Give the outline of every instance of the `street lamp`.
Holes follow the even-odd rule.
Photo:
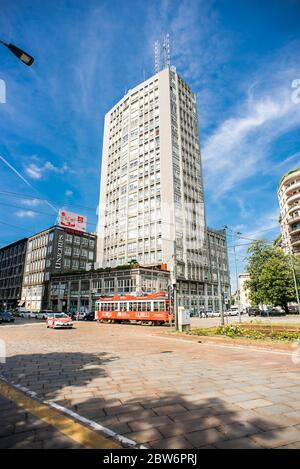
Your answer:
[[[237,293],[238,311],[238,315],[239,321],[241,324],[241,313],[240,300],[239,283],[238,274],[237,263],[236,252],[235,248],[236,248],[235,244],[234,233],[233,229],[228,227],[229,226],[225,225],[224,226],[225,231],[226,229],[230,230],[232,238],[231,237],[232,240],[234,256],[235,267],[236,283]],[[240,232],[236,232],[236,237],[241,235],[242,233]]]
[[[0,43],[4,45],[6,47],[17,57],[25,64],[28,66],[30,66],[33,64],[34,60],[34,58],[24,51],[16,46],[12,44],[8,44],[0,40]]]

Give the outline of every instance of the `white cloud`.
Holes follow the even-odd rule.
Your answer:
[[[25,171],[30,178],[37,180],[42,179],[47,172],[52,172],[62,174],[69,170],[69,167],[65,164],[61,167],[57,167],[52,163],[48,161],[41,165],[40,165],[36,163],[32,163],[28,164],[25,168]]]
[[[212,193],[213,197],[219,197],[237,188],[238,184],[242,183],[251,176],[268,171],[273,167],[270,152],[271,146],[277,138],[300,125],[300,106],[296,106],[291,102],[288,88],[287,90],[282,84],[275,89],[265,91],[256,97],[251,96],[238,106],[234,116],[225,120],[207,139],[204,144],[202,153],[204,166],[206,188]],[[219,191],[214,191],[217,186]]]
[[[35,218],[37,214],[34,212],[30,210],[20,210],[16,212],[16,216],[20,218]]]
[[[73,191],[71,190],[66,190],[65,192],[65,196],[69,197],[73,196]]]
[[[27,206],[34,207],[39,205],[42,201],[39,199],[33,198],[29,198],[31,199],[24,199],[22,200],[22,204],[26,205]]]

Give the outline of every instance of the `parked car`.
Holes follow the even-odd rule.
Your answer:
[[[228,311],[228,315],[230,316],[234,316],[238,315],[238,307],[236,306],[232,306]]]
[[[270,308],[272,309],[268,309],[261,312],[261,316],[267,317],[274,316],[284,316],[286,313],[275,308]]]
[[[0,312],[0,323],[4,322],[8,322],[8,323],[16,321],[15,320],[15,319],[10,311],[3,311],[5,312]]]
[[[43,310],[38,313],[37,313],[35,317],[36,317],[36,319],[44,320],[49,318],[47,317],[51,314],[53,314],[53,311],[51,310]]]
[[[248,316],[255,316],[253,317],[260,316],[261,314],[261,312],[259,308],[248,308]]]
[[[48,315],[47,322],[47,327],[50,328],[72,328],[73,324],[72,320],[69,316],[64,313],[53,313]]]

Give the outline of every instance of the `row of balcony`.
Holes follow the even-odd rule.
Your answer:
[[[287,197],[286,201],[288,206],[291,207],[295,202],[299,202],[300,204],[300,182],[299,185],[299,192],[296,193],[290,196],[287,195]]]

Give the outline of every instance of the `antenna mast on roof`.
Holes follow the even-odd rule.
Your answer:
[[[158,40],[156,41],[155,42],[155,73],[159,73],[160,69],[160,44]]]
[[[168,67],[170,67],[170,41],[169,34],[165,34],[163,41],[163,67],[164,69]]]

